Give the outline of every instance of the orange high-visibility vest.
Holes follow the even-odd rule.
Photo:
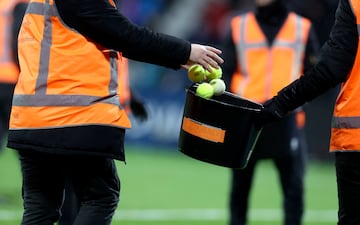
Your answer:
[[[277,92],[300,76],[303,71],[303,62],[305,55],[305,51],[311,24],[309,20],[301,17],[293,13],[289,13],[288,17],[276,37],[271,47],[257,22],[254,13],[250,12],[245,14],[234,17],[231,22],[232,35],[238,54],[238,65],[236,70],[232,77],[230,88],[231,92],[235,93],[245,98],[262,103],[278,93]]]
[[[330,152],[341,151],[360,151],[360,102],[359,98],[360,94],[360,84],[359,86],[360,78],[360,36],[359,38],[357,53],[352,69],[347,77],[347,80],[343,83],[335,104],[333,116],[330,144]],[[350,3],[354,12],[358,29],[360,35],[360,2],[357,0],[351,0]]]
[[[10,124],[10,129],[34,129],[91,125],[106,125],[127,128],[131,127],[130,120],[120,104],[118,93],[118,61],[119,54],[111,49],[107,49],[89,40],[74,30],[63,24],[53,0],[32,0],[29,4],[18,36],[19,58],[21,72],[14,93]]]
[[[8,0],[0,2],[0,59],[0,82],[11,83],[16,83],[19,73],[18,67],[14,60],[13,52],[12,47],[12,40],[14,37],[12,36],[13,14],[14,7],[21,2],[28,2],[23,0],[19,1],[20,0]]]

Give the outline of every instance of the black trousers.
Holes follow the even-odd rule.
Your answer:
[[[288,156],[281,158],[276,158],[272,159],[276,167],[279,174],[283,196],[283,204],[284,216],[285,216],[283,224],[288,225],[298,225],[302,224],[302,219],[304,208],[304,201],[303,197],[304,193],[304,159],[301,157],[294,157]],[[256,165],[258,160],[251,160],[244,170],[232,170],[232,179],[230,197],[230,225],[243,225],[247,224],[248,206],[248,202],[252,183]]]
[[[61,214],[60,209],[63,203],[65,182],[70,182],[80,202],[80,207],[74,223],[76,225],[90,225],[97,224],[106,225],[111,224],[112,218],[119,202],[120,182],[118,177],[114,160],[98,157],[68,156],[40,153],[28,150],[19,151],[23,181],[23,190],[24,212],[21,225],[52,225],[60,218]]]
[[[8,130],[9,122],[9,118],[11,109],[13,94],[15,84],[7,83],[1,83],[0,81],[0,151],[4,145],[4,140],[6,140],[6,135]]]
[[[61,216],[58,222],[58,225],[72,225],[76,219],[78,213],[80,208],[80,201],[77,196],[75,192],[74,187],[72,186],[70,181],[66,181],[65,186],[65,192],[64,201],[61,210]]]
[[[337,180],[338,196],[338,225],[360,225],[360,215],[359,211],[360,201],[360,152],[336,152],[335,155],[335,163]]]

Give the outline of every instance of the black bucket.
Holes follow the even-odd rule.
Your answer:
[[[186,155],[201,161],[225,167],[239,169],[245,168],[258,138],[261,132],[261,128],[257,128],[254,124],[255,116],[262,110],[262,105],[239,97],[231,93],[227,92],[219,96],[214,96],[209,99],[202,98],[196,95],[196,86],[194,85],[186,89],[186,98],[179,139],[179,150]]]

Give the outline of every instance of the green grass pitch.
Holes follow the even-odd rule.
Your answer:
[[[114,217],[113,225],[227,225],[228,214],[227,209],[230,173],[228,169],[204,163],[188,157],[174,149],[169,150],[129,146],[126,153],[127,159],[126,165],[122,162],[116,162],[121,182],[121,198],[119,207]],[[325,225],[336,224],[337,204],[336,184],[334,166],[330,163],[318,163],[310,161],[307,168],[305,193],[306,205],[304,220],[304,225]],[[280,186],[276,172],[271,161],[263,161],[259,164],[256,174],[250,199],[250,206],[249,225],[276,225],[281,224],[282,218]],[[21,177],[18,159],[15,151],[6,149],[0,153],[0,225],[19,225],[22,211],[21,190]]]

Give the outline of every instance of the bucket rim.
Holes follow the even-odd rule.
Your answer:
[[[193,88],[196,86],[192,86],[184,89],[188,92],[191,92],[193,95],[203,99],[206,101],[209,101],[218,103],[226,106],[239,108],[245,110],[257,112],[261,112],[262,108],[263,110],[263,105],[259,103],[253,101],[249,99],[241,97],[237,95],[227,91],[226,90],[223,94],[227,95],[234,98],[246,101],[250,103],[259,107],[260,108],[254,108],[243,106],[232,104],[224,102],[211,98],[203,98],[197,95],[195,91],[190,88],[194,87]]]

